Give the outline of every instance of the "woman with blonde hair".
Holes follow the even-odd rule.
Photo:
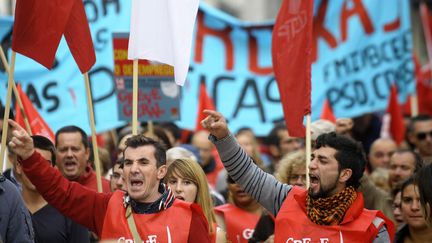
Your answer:
[[[283,183],[289,184],[295,186],[306,187],[306,155],[304,150],[299,150],[286,154],[278,163],[279,165],[275,174],[276,179]],[[258,221],[251,239],[250,238],[249,243],[261,242],[268,243],[273,242],[274,236],[274,222],[275,218],[266,210]]]
[[[164,181],[172,190],[176,198],[184,201],[198,204],[201,208],[209,224],[209,232],[212,242],[226,242],[225,232],[217,226],[208,183],[204,172],[198,163],[190,159],[183,158],[174,160],[169,166]]]
[[[301,187],[305,187],[306,179],[306,156],[304,150],[297,150],[299,151],[292,152],[284,156],[279,162],[279,166],[276,172],[275,171],[275,176],[280,182]]]

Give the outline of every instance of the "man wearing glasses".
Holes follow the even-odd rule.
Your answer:
[[[408,133],[408,137],[410,144],[414,146],[416,150],[421,156],[425,164],[432,164],[432,117],[428,115],[419,115],[411,119],[407,129]]]

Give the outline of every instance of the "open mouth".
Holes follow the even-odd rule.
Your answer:
[[[139,187],[143,185],[143,181],[142,180],[132,179],[130,182],[131,186],[134,187]]]
[[[319,180],[319,177],[315,175],[311,174],[309,174],[310,182],[312,184],[318,184]]]
[[[68,170],[74,169],[77,165],[76,162],[72,161],[66,161],[64,164],[65,169]]]
[[[176,199],[183,200],[184,201],[185,200],[184,197],[180,196],[176,196]]]

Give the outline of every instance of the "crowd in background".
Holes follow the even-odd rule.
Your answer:
[[[396,242],[409,242],[403,239],[409,239],[413,242],[425,242],[432,241],[432,228],[428,227],[425,216],[430,214],[430,210],[422,210],[419,190],[419,180],[414,177],[417,172],[432,163],[432,117],[427,115],[406,118],[407,133],[405,141],[399,145],[389,137],[380,137],[381,118],[376,114],[369,114],[353,119],[341,118],[334,123],[324,120],[312,122],[312,139],[314,140],[321,134],[333,132],[352,138],[362,143],[367,161],[359,190],[363,195],[365,208],[379,210],[397,225]],[[213,144],[208,138],[210,134],[207,130],[193,131],[181,129],[173,123],[163,123],[155,124],[151,132],[144,122],[138,132],[157,141],[167,149],[167,158],[168,172],[162,181],[170,187],[176,198],[182,200],[200,205],[216,242],[223,242],[227,239],[232,242],[272,242],[274,230],[274,216],[265,209],[228,175]],[[235,136],[239,144],[255,163],[266,172],[274,175],[280,182],[301,187],[306,187],[306,169],[305,140],[298,138],[290,137],[285,124],[276,124],[267,136],[257,137],[251,128],[246,127],[236,131]],[[82,129],[74,126],[66,126],[57,131],[54,144],[44,137],[33,136],[34,146],[52,166],[58,169],[65,178],[83,185],[96,192],[97,188],[94,161],[88,137]],[[82,242],[82,236],[88,240],[96,240],[97,236],[64,216],[48,204],[24,174],[17,156],[9,150],[8,160],[12,167],[3,173],[19,190],[33,222],[36,237],[44,237],[55,231],[50,225],[63,226],[58,231],[70,236],[68,242]],[[132,128],[128,125],[99,135],[99,150],[103,191],[125,190],[125,184],[123,175],[125,142],[132,136]],[[425,183],[431,183],[431,176],[419,178]],[[423,201],[430,200],[429,194],[424,194]]]

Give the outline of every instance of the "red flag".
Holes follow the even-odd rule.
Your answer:
[[[305,129],[303,125],[304,116],[311,113],[311,57],[312,35],[313,5],[313,0],[284,0],[280,9],[273,29],[272,44],[272,58],[274,71],[278,86],[286,123],[290,137],[305,137]]]
[[[421,72],[417,76],[417,92],[419,111],[420,114],[428,114],[432,115],[432,73],[431,68],[432,64],[432,60],[429,60],[427,64],[421,68]],[[420,2],[420,12],[422,24],[426,45],[429,58],[432,58],[432,18],[430,14],[429,10],[427,6],[424,2]]]
[[[208,96],[206,88],[206,85],[204,81],[201,81],[199,91],[199,102],[197,118],[196,123],[196,131],[202,130],[204,129],[201,124],[201,122],[206,116],[203,112],[204,109],[216,110],[215,107],[213,100]]]
[[[432,116],[432,73],[431,69],[430,64],[426,64],[421,70],[420,74],[417,77],[417,81],[416,85],[418,101],[419,110],[419,114],[428,114]]]
[[[395,85],[393,85],[391,89],[391,93],[389,99],[388,107],[387,111],[390,115],[390,132],[392,135],[393,140],[399,145],[400,144],[404,141],[405,137],[405,128],[402,111],[400,106],[399,105],[397,95],[397,89]]]
[[[87,72],[95,62],[95,56],[94,49],[82,0],[67,0],[61,1],[39,0],[18,0],[16,4],[15,18],[12,37],[12,49],[21,54],[33,59],[42,65],[49,69],[53,67],[55,55],[60,41],[63,34],[65,34],[66,40],[74,58],[77,63],[79,68],[82,73]]]
[[[413,55],[414,62],[415,64],[416,86],[417,99],[418,111],[419,114],[427,114],[432,116],[432,79],[431,64],[425,64],[422,68],[417,56]],[[407,115],[411,115],[411,100],[409,98],[403,106],[403,112]]]
[[[43,119],[35,108],[32,103],[27,96],[22,90],[20,85],[18,83],[17,87],[18,93],[23,104],[24,112],[30,124],[31,130],[33,135],[40,135],[44,136],[48,138],[54,143],[54,134],[50,128]],[[16,105],[16,122],[25,128],[24,120],[18,105]]]
[[[336,122],[336,117],[335,117],[332,109],[328,101],[329,100],[325,100],[322,111],[321,115],[321,119],[329,121],[335,124]]]

